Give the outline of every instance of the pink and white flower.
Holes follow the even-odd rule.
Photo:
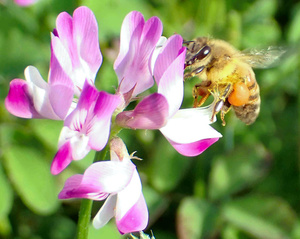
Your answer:
[[[103,91],[99,91],[87,81],[86,81],[84,86],[76,108],[69,114],[65,120],[63,129],[62,129],[59,140],[59,149],[53,160],[51,167],[51,174],[58,174],[70,164],[72,160],[79,160],[85,157],[91,149],[98,151],[102,150],[107,143],[109,137],[112,114],[120,103],[121,99],[119,95],[112,95]]]
[[[44,81],[37,68],[29,65],[25,70],[25,80],[19,79],[15,79],[11,81],[8,95],[5,100],[6,109],[13,115],[24,118],[44,118],[58,120],[63,120],[73,107],[72,105],[74,88],[72,81],[64,72],[58,62],[55,56],[51,55],[51,63],[49,73],[48,83]]]
[[[117,115],[116,121],[120,126],[136,129],[159,129],[176,150],[180,153],[186,156],[195,156],[200,154],[211,145],[218,140],[221,135],[210,126],[211,122],[211,107],[205,108],[179,110],[183,99],[183,78],[185,55],[185,49],[182,45],[183,41],[182,37],[178,35],[174,35],[168,39],[158,53],[153,54],[152,58],[148,59],[151,74],[157,83],[158,88],[157,92],[144,98],[133,111],[124,111]]]
[[[83,6],[77,8],[74,12],[72,18],[67,12],[63,12],[58,15],[56,22],[56,29],[53,31],[51,43],[53,48],[53,53],[58,60],[63,70],[70,78],[74,84],[75,95],[79,96],[85,80],[89,80],[92,84],[95,80],[96,74],[102,63],[102,56],[100,50],[98,39],[98,25],[95,17],[93,13],[89,8]]]
[[[152,54],[162,34],[162,24],[159,18],[155,17],[151,17],[146,23],[143,16],[140,12],[133,11],[126,16],[121,27],[120,44],[120,49],[119,54],[114,63],[114,68],[119,80],[119,85],[118,92],[123,94],[131,92],[131,97],[133,97],[153,86],[154,82],[149,66]]]
[[[110,145],[111,151],[111,161],[103,161],[92,164],[85,172],[83,175],[75,175],[67,179],[64,187],[59,195],[59,199],[80,198],[86,198],[94,200],[103,200],[107,198],[105,202],[93,220],[93,224],[95,228],[102,228],[113,217],[115,217],[117,227],[121,234],[144,230],[148,223],[148,210],[142,191],[141,181],[135,166],[131,161],[132,156],[128,154],[126,147],[121,139],[117,138],[112,139]]]

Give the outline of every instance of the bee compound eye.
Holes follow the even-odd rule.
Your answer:
[[[205,46],[202,48],[200,50],[195,56],[195,59],[201,60],[205,58],[211,51],[211,48],[210,47],[206,45],[207,46]]]

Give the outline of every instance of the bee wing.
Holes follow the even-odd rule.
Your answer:
[[[265,68],[273,66],[286,51],[282,48],[276,47],[269,47],[266,49],[254,49],[242,51],[238,57],[240,59],[250,65],[251,67],[256,68]]]

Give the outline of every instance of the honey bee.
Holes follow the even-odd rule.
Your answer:
[[[277,48],[270,48],[263,50],[240,51],[236,49],[226,41],[204,37],[199,37],[192,41],[185,41],[187,48],[185,63],[185,70],[184,79],[196,76],[202,79],[201,83],[196,84],[193,89],[194,107],[199,107],[206,101],[209,95],[213,95],[215,99],[213,107],[212,120],[219,111],[223,126],[226,124],[224,118],[225,114],[229,112],[232,106],[237,117],[242,121],[248,125],[253,123],[258,116],[260,109],[260,102],[259,86],[256,81],[255,75],[252,68],[265,68],[269,66],[285,52],[281,49]]]

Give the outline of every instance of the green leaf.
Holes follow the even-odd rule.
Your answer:
[[[60,121],[50,120],[31,119],[29,123],[31,127],[40,139],[47,145],[51,148],[57,150],[57,146],[60,133],[61,130],[64,124]]]
[[[267,197],[256,195],[252,195],[246,197],[234,200],[227,203],[223,206],[222,214],[228,222],[258,238],[266,238],[275,239],[290,238],[289,236],[296,222],[296,216],[294,212],[286,202],[281,199],[273,197]]]
[[[143,185],[143,194],[145,198],[149,212],[150,217],[149,218],[150,221],[149,224],[152,224],[152,222],[155,222],[160,215],[166,210],[169,205],[169,201],[168,200],[153,189],[146,185]]]
[[[9,220],[8,216],[3,216],[5,217],[0,217],[0,235],[4,236],[4,238],[8,238],[8,236],[12,231],[11,225]]]
[[[114,221],[111,221],[102,228],[97,230],[91,225],[89,228],[89,233],[88,238],[91,239],[97,239],[102,238],[107,239],[111,238],[116,239],[120,239],[124,238],[119,232]]]
[[[289,42],[294,43],[298,43],[300,38],[300,5],[299,3],[294,7],[293,12],[293,16],[291,19],[290,25],[288,31],[287,38]]]
[[[150,173],[148,174],[150,178],[149,178],[154,188],[160,191],[164,192],[172,190],[177,185],[184,175],[189,164],[190,164],[191,160],[181,155],[171,146],[169,142],[162,137],[160,137],[158,141],[157,146],[155,149],[154,154],[151,158]]]
[[[0,218],[2,218],[8,215],[12,207],[13,199],[13,193],[11,188],[7,180],[1,164],[0,165],[0,190],[1,194],[0,201]]]
[[[236,148],[236,150],[229,155],[225,156],[220,156],[213,161],[212,169],[209,180],[209,198],[213,200],[219,200],[225,198],[234,193],[251,185],[263,176],[266,171],[262,166],[266,157],[267,153],[262,145],[252,145],[251,147],[245,148]]]
[[[211,238],[216,233],[219,214],[218,209],[214,206],[208,202],[202,199],[190,198],[185,198],[180,204],[177,215],[177,230],[179,234],[179,238],[195,239],[204,238]]]
[[[49,164],[44,159],[43,154],[33,148],[27,148],[19,146],[13,146],[4,151],[5,164],[9,177],[22,200],[31,210],[38,214],[47,215],[54,212],[58,208],[59,204],[57,197],[58,191],[55,184],[54,176],[50,174]]]

